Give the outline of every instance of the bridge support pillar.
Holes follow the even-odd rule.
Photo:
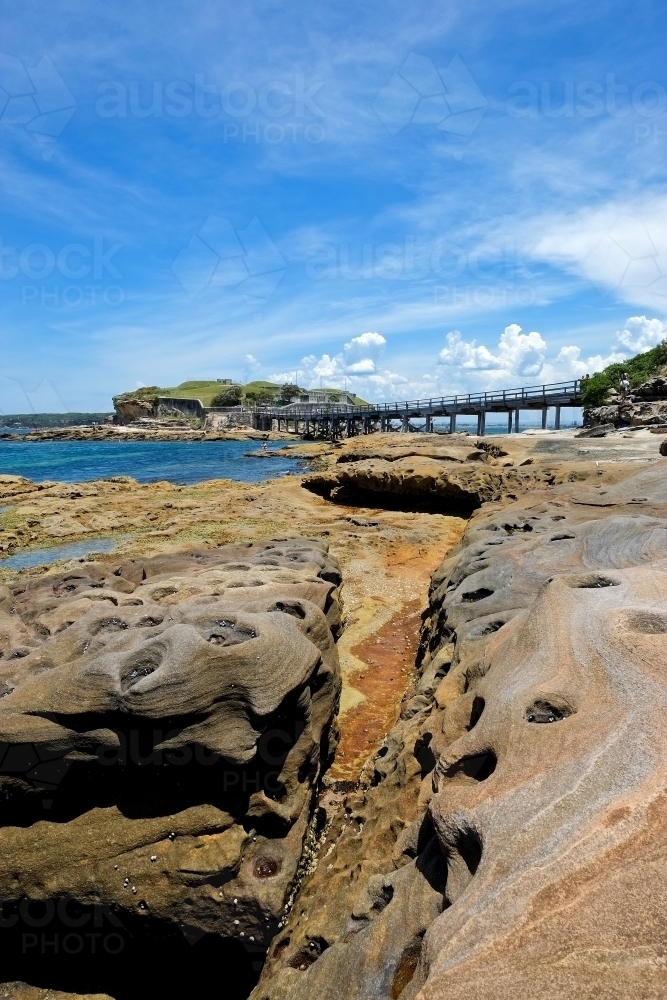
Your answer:
[[[519,414],[520,412],[518,407],[514,411],[514,432],[518,434],[520,429],[519,426]]]
[[[555,411],[555,423],[554,425],[556,430],[560,430],[561,416],[561,406],[556,404]]]
[[[508,410],[508,422],[507,433],[511,435],[512,429],[512,410]]]
[[[433,418],[431,414],[427,414],[425,420],[425,432],[429,434],[433,432]]]
[[[478,415],[477,428],[477,436],[484,436],[485,432],[485,410],[481,410]]]
[[[401,429],[403,433],[408,433],[410,428],[409,420],[409,416],[405,415],[402,419],[402,427]]]
[[[457,415],[455,411],[450,414],[450,426],[449,430],[450,434],[454,434],[456,431],[456,419]]]
[[[543,430],[547,429],[547,416],[548,410],[547,406],[542,406],[542,414],[541,427]]]

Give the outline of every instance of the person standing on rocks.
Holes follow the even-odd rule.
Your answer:
[[[630,384],[627,372],[624,372],[620,381],[621,401],[625,401],[628,393],[630,389]]]

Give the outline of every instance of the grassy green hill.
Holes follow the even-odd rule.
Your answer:
[[[125,399],[148,399],[159,396],[164,397],[198,398],[204,406],[208,407],[215,396],[227,387],[215,380],[188,380],[174,387],[166,387],[150,386],[120,394]],[[281,386],[268,382],[254,382],[242,387],[244,391],[250,389],[249,396],[257,395],[262,388],[278,396]]]
[[[226,386],[215,380],[187,380],[177,386],[166,388],[155,386],[150,386],[119,394],[124,399],[148,399],[159,396],[164,397],[198,398],[205,407],[211,406],[213,398],[220,392],[225,390]],[[255,403],[279,398],[281,391],[281,385],[265,380],[256,380],[242,385],[244,398],[250,403]],[[355,401],[359,404],[366,402],[355,395]],[[331,388],[331,392],[340,391]]]

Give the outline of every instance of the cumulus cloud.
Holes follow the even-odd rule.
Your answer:
[[[652,348],[667,336],[667,322],[657,318],[649,319],[645,316],[635,316],[628,319],[625,324],[624,329],[616,333],[616,339],[619,345],[626,348],[634,354],[642,353]]]
[[[253,372],[257,372],[261,367],[261,362],[257,359],[251,354],[245,354],[245,366],[246,370]]]
[[[438,364],[445,365],[476,371],[490,371],[518,376],[535,377],[540,374],[545,360],[546,343],[538,332],[522,333],[521,327],[516,324],[511,324],[501,333],[495,353],[489,350],[483,345],[478,346],[475,340],[465,341],[459,331],[453,331],[447,334],[445,348],[438,354]]]
[[[351,374],[372,374],[376,369],[375,362],[370,358],[366,358],[346,366],[346,371]]]
[[[387,344],[385,337],[377,332],[365,332],[351,339],[343,345],[343,349],[335,355],[323,354],[319,357],[313,354],[302,357],[299,368],[299,383],[307,387],[317,387],[321,384],[331,388],[347,389],[365,398],[390,400],[405,397],[407,385],[411,384],[409,379],[382,366],[381,357]],[[290,377],[287,373],[276,373],[270,377],[280,383],[294,378],[293,371]]]
[[[608,365],[650,348],[667,335],[667,321],[634,315],[626,320],[622,329],[609,334],[609,354],[584,354],[580,346],[571,344],[550,350],[545,338],[537,331],[524,332],[518,324],[509,324],[500,334],[496,344],[489,347],[473,339],[467,340],[459,330],[449,331],[432,371],[419,376],[415,373],[399,374],[386,366],[382,356],[387,345],[385,337],[378,333],[368,332],[349,339],[338,353],[306,356],[300,360],[298,381],[300,385],[311,387],[322,385],[353,391],[367,400],[386,401],[435,397],[445,394],[566,381],[599,371]],[[294,381],[293,370],[270,376],[276,382]]]
[[[627,319],[622,330],[616,331],[611,351],[605,356],[598,354],[582,358],[580,347],[572,345],[561,348],[555,360],[545,365],[543,373],[544,380],[553,381],[563,380],[600,371],[611,364],[621,362],[629,357],[649,350],[667,336],[667,322],[657,318],[649,319],[645,316],[635,316]]]
[[[376,332],[366,332],[352,339],[344,345],[344,350],[347,355],[358,350],[362,352],[366,352],[370,350],[376,350],[381,351],[386,345],[386,339],[380,334]]]
[[[474,340],[465,340],[460,331],[454,330],[446,335],[445,346],[438,355],[438,364],[446,367],[448,385],[465,384],[470,388],[481,389],[499,386],[506,380],[519,383],[525,380],[538,380],[542,383],[563,381],[600,371],[610,364],[623,361],[630,356],[647,351],[667,336],[667,322],[658,318],[635,316],[627,319],[622,330],[617,331],[611,340],[609,353],[584,356],[578,345],[563,345],[555,356],[548,357],[548,346],[541,334],[535,331],[525,334],[517,324],[508,325],[500,336],[497,346],[490,349]],[[437,386],[442,386],[444,380],[442,376],[436,378]]]
[[[592,374],[603,369],[608,365],[623,360],[627,355],[612,350],[606,357],[598,355],[581,358],[581,349],[577,346],[572,345],[561,348],[554,360],[546,362],[542,371],[542,378],[545,383],[564,381],[580,377],[585,374]]]

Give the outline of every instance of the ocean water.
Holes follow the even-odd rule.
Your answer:
[[[12,556],[0,559],[0,569],[8,568],[17,570],[51,564],[57,560],[82,558],[92,553],[108,553],[112,551],[130,536],[126,535],[117,535],[83,540],[52,546],[20,552]]]
[[[0,439],[0,474],[22,475],[36,482],[46,481],[77,482],[119,476],[129,476],[143,483],[167,480],[175,484],[191,485],[216,477],[248,482],[257,482],[300,470],[302,463],[286,458],[248,458],[243,453],[260,449],[262,442],[254,441],[99,441],[57,441],[29,442]],[[285,442],[268,443],[269,450],[285,447]]]

